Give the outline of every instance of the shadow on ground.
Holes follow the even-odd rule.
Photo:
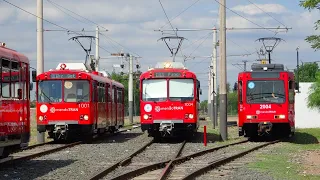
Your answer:
[[[0,168],[0,179],[4,179],[9,180],[13,179],[26,180],[35,179],[43,176],[54,170],[64,167],[65,167],[75,162],[74,160],[29,160],[19,164],[14,164],[3,167]]]

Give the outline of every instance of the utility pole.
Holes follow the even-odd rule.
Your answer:
[[[99,58],[100,60],[99,53],[99,28],[97,25],[96,30],[96,50],[95,48],[96,52],[95,58],[96,62],[95,61],[96,64],[96,71],[100,70],[99,69]]]
[[[298,93],[299,93],[299,47],[296,48],[297,54],[297,87],[298,85],[297,89]]]
[[[217,115],[218,111],[217,106],[218,102],[217,104],[217,31],[215,27],[214,26],[213,35],[213,50],[212,59],[213,71],[212,76],[214,76],[210,79],[212,79],[212,90],[211,95],[213,98],[211,103],[213,107],[212,106],[213,122],[214,129],[217,124]]]
[[[211,68],[212,66],[209,67],[208,80],[208,105],[207,110],[208,116],[211,121],[213,120],[211,115],[212,113],[211,114],[212,109],[211,102],[211,96],[212,90],[211,86],[212,88],[211,84],[212,74],[212,70]]]
[[[129,57],[129,82],[128,86],[129,88],[128,92],[129,96],[128,95],[129,109],[129,120],[132,125],[133,123],[133,58],[131,54],[129,55],[128,53]]]
[[[246,71],[246,64],[248,61],[247,60],[243,60],[244,66],[244,71]]]
[[[220,0],[220,64],[219,62],[221,76],[220,79],[219,105],[220,107],[220,138],[224,141],[228,140],[227,139],[227,91],[226,86],[227,82],[227,78],[226,57],[226,0]]]
[[[37,22],[37,75],[43,73],[44,69],[44,54],[43,56],[44,51],[44,47],[43,32],[43,0],[37,0],[37,17],[38,15]],[[41,133],[37,131],[37,139],[38,143],[44,143],[45,139],[45,134],[46,133],[42,132]]]

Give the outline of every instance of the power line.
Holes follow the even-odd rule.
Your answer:
[[[261,8],[254,3],[249,0],[246,1],[248,1],[262,11],[275,20],[281,24],[285,27],[287,26],[285,25],[275,18]]]
[[[41,18],[34,14],[16,5],[11,3],[6,0],[2,0],[5,2],[21,10],[22,11],[23,11],[31,15],[41,19],[46,22],[48,22],[48,23],[58,27],[67,31],[67,32],[71,32],[79,35],[83,35],[84,34],[78,33],[75,31],[70,30],[64,27],[52,22],[47,20],[43,18]],[[100,45],[99,48],[100,48],[107,52],[112,53],[110,52],[104,48],[103,49]]]
[[[49,3],[54,4],[57,6],[58,6],[76,15],[94,24],[106,30],[108,29],[106,28],[102,26],[101,26],[93,21],[76,13],[58,4],[49,0],[47,0]]]
[[[198,0],[196,1],[189,6],[181,12],[176,16],[173,18],[168,22],[164,25],[161,27],[159,28],[161,29],[167,25],[169,22],[170,24],[170,21],[172,21],[182,14],[183,13],[193,6],[198,2],[201,0]]]
[[[56,6],[58,6],[78,16],[98,26],[99,27],[100,27],[106,30],[107,32],[108,30],[108,29],[102,26],[101,26],[97,23],[85,17],[80,15],[80,14],[74,12],[56,3],[51,1],[52,0],[47,0],[48,2],[52,4],[61,11],[70,16],[72,17],[74,17],[69,14],[65,12],[59,8]],[[119,43],[107,36],[105,34],[99,33],[100,34],[104,36],[114,42],[116,42],[116,43],[124,48],[130,50]],[[77,18],[74,18],[77,20],[83,23],[88,24],[88,23],[82,21]],[[135,54],[139,56],[140,58],[141,56],[136,53],[133,52],[133,54]],[[115,46],[111,44],[113,49],[115,49]],[[110,53],[112,52],[107,51]]]
[[[262,28],[272,32],[274,33],[276,32],[269,29],[266,29],[266,28],[252,21],[245,17],[234,11],[226,6],[222,4],[217,0],[213,0],[215,1],[226,8],[227,9],[241,17],[246,20]]]
[[[165,15],[167,19],[170,24],[170,26],[172,27],[173,31],[174,29],[169,18],[168,17],[164,8],[161,2],[161,0],[159,0],[159,2]],[[176,35],[177,36],[178,36],[176,31],[174,31]]]

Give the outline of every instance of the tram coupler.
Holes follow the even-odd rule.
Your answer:
[[[265,134],[270,134],[270,132],[272,129],[272,123],[268,122],[262,122],[258,124],[258,135],[261,136]]]
[[[66,137],[66,133],[68,130],[68,124],[60,125],[56,124],[54,127],[53,133],[57,136],[59,137],[56,139],[60,139],[62,137]]]
[[[174,127],[174,123],[165,123],[161,122],[159,127],[159,131],[164,133],[165,136],[166,133],[171,134],[171,130],[172,131]]]

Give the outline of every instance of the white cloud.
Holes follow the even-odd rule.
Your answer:
[[[256,4],[259,8],[252,4],[248,5],[239,5],[232,8],[231,9],[236,11],[251,15],[255,15],[262,14],[266,12],[268,13],[272,13],[279,14],[287,12],[287,9],[283,6],[279,4]],[[261,9],[263,10],[260,10]]]

